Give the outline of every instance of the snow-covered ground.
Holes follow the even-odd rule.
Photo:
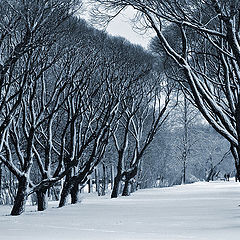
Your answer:
[[[26,213],[18,217],[9,216],[10,208],[5,206],[0,207],[0,240],[7,240],[94,240],[150,240],[154,239],[163,240],[195,239],[200,240],[213,240],[238,239],[240,235],[240,191],[240,183],[231,182],[225,182],[197,183],[169,188],[141,190],[129,197],[123,197],[118,199],[98,198],[94,196],[88,197],[80,204],[74,206],[70,205],[61,209],[56,208],[53,203],[46,212],[35,212],[32,207],[28,207]]]

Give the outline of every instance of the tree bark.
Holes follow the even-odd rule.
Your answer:
[[[129,196],[130,194],[130,188],[129,190],[130,186],[130,180],[128,179],[126,179],[123,190],[122,195],[123,196]]]
[[[76,204],[80,202],[80,195],[79,184],[77,183],[75,183],[71,189],[70,193],[71,195],[71,204]]]
[[[131,191],[130,192],[130,188],[132,184],[132,182],[136,176],[138,172],[138,165],[137,165],[130,170],[131,171],[127,171],[121,176],[125,176],[125,183],[124,188],[122,194],[122,196],[129,196]]]
[[[70,171],[66,176],[63,184],[61,193],[60,197],[59,206],[60,207],[66,206],[67,204],[68,197],[71,192],[72,187],[73,188],[75,181],[74,182],[75,177],[73,175],[72,177],[72,172]]]
[[[102,165],[103,174],[102,179],[102,195],[104,196],[106,193],[107,188],[108,190],[108,185],[107,172],[107,168],[103,163]]]
[[[120,183],[121,181],[121,174],[118,173],[114,179],[113,189],[111,194],[111,198],[117,198],[118,196]]]
[[[239,162],[240,156],[240,151],[238,151],[238,150],[235,146],[231,145],[231,152],[234,158],[235,162],[236,173],[235,178],[236,182],[239,181],[240,183],[240,160]]]
[[[95,172],[95,177],[96,191],[98,194],[99,197],[101,195],[100,190],[100,185],[98,173],[98,169],[96,167]]]
[[[61,194],[60,198],[59,207],[62,207],[66,205],[67,203],[68,197],[70,193],[71,195],[71,203],[74,204],[80,202],[79,193],[80,193],[79,186],[81,183],[81,181],[79,181],[78,176],[74,176],[70,178],[67,181],[65,180]]]
[[[48,189],[42,189],[36,192],[37,196],[37,210],[39,211],[43,211],[47,209],[48,205]]]
[[[0,162],[0,205],[2,205],[4,200],[2,198],[2,162]]]
[[[18,188],[16,197],[14,203],[11,213],[12,216],[16,216],[21,214],[25,211],[25,207],[28,195],[28,193],[27,191],[29,183],[27,178],[25,177],[20,177],[19,180]]]
[[[182,180],[182,184],[186,184],[186,155],[184,152],[183,159],[183,173]]]
[[[235,175],[236,183],[237,181],[240,182],[240,165],[237,164],[235,165],[236,169],[236,177]]]
[[[111,165],[111,191],[113,189],[114,183],[114,174],[115,176],[114,171],[114,167],[115,166]]]
[[[92,180],[90,177],[87,183],[88,187],[88,193],[91,193],[92,191]]]
[[[71,191],[71,189],[73,185],[73,182],[72,185],[70,181],[67,181],[65,180],[61,194],[59,203],[59,207],[62,207],[67,205],[67,199]]]
[[[208,182],[213,179],[214,173],[214,169],[212,168],[208,174],[206,180]]]

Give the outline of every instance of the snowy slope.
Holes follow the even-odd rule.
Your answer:
[[[80,204],[59,209],[53,206],[43,213],[36,212],[30,206],[24,215],[17,217],[12,217],[7,215],[10,211],[10,207],[0,207],[0,240],[40,240],[126,240],[130,239],[141,240],[149,240],[153,239],[164,240],[194,239],[201,240],[214,240],[237,239],[240,235],[240,191],[240,183],[230,182],[221,182],[199,183],[169,188],[141,190],[129,197],[116,199],[89,197]]]

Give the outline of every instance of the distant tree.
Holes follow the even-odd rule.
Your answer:
[[[197,137],[196,139],[197,143],[194,147],[192,153],[191,168],[192,174],[196,176],[197,178],[202,179],[208,181],[216,179],[217,175],[220,177],[224,175],[225,173],[229,173],[234,172],[233,159],[230,153],[230,147],[228,142],[221,136],[216,133],[213,129],[209,129],[209,126],[196,126],[195,128],[197,132]]]
[[[156,136],[149,148],[146,156],[144,156],[141,177],[141,188],[152,187],[164,187],[183,183],[183,163],[182,155],[184,147],[183,142],[184,129],[182,124],[184,123],[181,118],[183,115],[181,104],[174,109],[163,127]],[[221,136],[204,121],[200,115],[188,125],[188,138],[189,142],[187,146],[189,150],[187,158],[186,183],[189,183],[197,181],[205,181],[213,179],[215,180],[218,174],[219,177],[226,173],[234,174],[234,162],[233,158],[229,152],[230,147],[228,141]],[[192,117],[196,114],[193,110]],[[191,114],[188,115],[190,118]]]
[[[184,185],[187,181],[186,175],[187,171],[188,163],[191,158],[191,152],[194,147],[197,143],[198,142],[198,138],[196,137],[197,133],[194,128],[194,126],[197,122],[203,120],[199,117],[200,113],[199,112],[184,95],[182,100],[178,99],[178,105],[172,115],[172,120],[175,124],[172,126],[178,134],[179,135],[178,137],[176,133],[174,148],[175,148],[175,154],[176,154],[178,159],[179,159],[180,164],[182,164],[182,182]]]

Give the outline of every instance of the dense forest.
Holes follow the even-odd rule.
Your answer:
[[[219,179],[226,175],[239,178],[240,132],[239,113],[240,105],[239,88],[240,74],[239,5],[238,1],[174,1],[94,1],[93,17],[97,22],[101,18],[103,24],[110,20],[118,12],[131,4],[137,11],[136,22],[154,30],[156,34],[147,50],[120,37],[115,37],[95,28],[78,16],[82,6],[80,0],[2,0],[0,6],[0,195],[0,204],[13,204],[11,215],[19,215],[25,211],[26,204],[36,204],[39,212],[47,209],[49,200],[59,201],[59,207],[80,202],[82,191],[95,192],[99,195],[111,194],[112,199],[120,195],[127,196],[139,189],[157,187],[168,187],[172,185]]]

